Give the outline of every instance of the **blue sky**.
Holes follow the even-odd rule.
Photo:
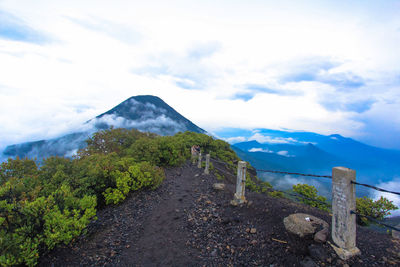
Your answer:
[[[223,133],[225,128],[241,128],[247,130],[258,128],[303,130],[326,134],[338,133],[376,146],[400,149],[400,49],[400,1],[253,1],[145,1],[72,1],[65,2],[45,0],[29,1],[0,0],[0,149],[12,143],[55,137],[72,131],[89,119],[111,108],[131,96],[142,94],[156,94],[197,125],[213,133]]]

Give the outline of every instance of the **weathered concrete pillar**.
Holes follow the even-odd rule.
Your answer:
[[[240,204],[245,202],[245,192],[246,172],[246,164],[248,164],[244,161],[240,161],[238,162],[237,173],[237,177],[236,192],[234,195],[234,201],[236,201],[236,203]]]
[[[201,152],[198,154],[198,163],[197,167],[200,168],[201,168],[202,155]]]
[[[355,185],[350,182],[356,180],[356,171],[343,167],[335,167],[332,171],[332,239],[337,246],[333,246],[333,247],[341,259],[346,260],[360,253],[360,251],[356,246],[356,215],[350,212],[356,210],[356,206]]]
[[[206,154],[206,163],[205,167],[204,174],[208,175],[209,173],[209,166],[210,158],[210,154]]]

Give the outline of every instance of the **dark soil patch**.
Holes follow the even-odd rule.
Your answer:
[[[166,180],[157,190],[132,193],[120,206],[110,206],[98,212],[98,219],[88,226],[88,233],[67,246],[61,246],[41,258],[40,265],[45,266],[199,266],[342,266],[346,264],[353,266],[392,266],[400,263],[400,241],[392,239],[389,235],[374,232],[361,227],[357,229],[357,245],[363,254],[345,263],[338,258],[329,244],[319,244],[314,242],[312,238],[300,238],[290,234],[284,229],[283,218],[293,213],[301,212],[310,214],[320,218],[331,224],[331,218],[328,213],[286,199],[274,198],[264,194],[246,192],[246,197],[253,204],[235,208],[229,204],[233,197],[234,185],[229,182],[225,191],[216,191],[211,187],[217,180],[213,174],[204,175],[201,170],[187,162],[183,167],[166,169]],[[255,228],[255,233],[251,233],[251,228]]]

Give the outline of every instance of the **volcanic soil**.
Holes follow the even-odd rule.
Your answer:
[[[400,264],[400,241],[392,238],[387,234],[378,233],[362,227],[357,227],[357,247],[361,250],[362,254],[346,262],[339,258],[328,243],[320,244],[315,242],[312,237],[301,238],[287,232],[282,221],[285,217],[294,213],[306,213],[320,218],[331,224],[331,218],[329,214],[314,208],[282,198],[275,198],[268,195],[246,191],[246,197],[250,205],[238,206],[230,206],[234,190],[234,176],[226,174],[224,181],[217,180],[214,174],[205,175],[202,170],[188,162],[181,167],[165,169],[166,179],[160,187],[152,191],[133,192],[120,206],[108,206],[98,212],[97,219],[88,226],[87,233],[76,239],[69,246],[60,246],[49,253],[41,257],[39,266],[272,266],[395,266]],[[216,191],[212,185],[218,182],[227,183],[224,191]],[[213,163],[218,168],[224,168],[223,164]]]

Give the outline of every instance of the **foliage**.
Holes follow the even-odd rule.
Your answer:
[[[112,187],[107,188],[103,194],[106,200],[107,205],[111,203],[116,204],[124,200],[129,192],[137,190],[144,188],[150,188],[154,189],[160,185],[164,178],[164,173],[160,168],[152,166],[147,162],[142,162],[133,165],[129,167],[127,171],[122,172],[117,170],[111,174],[115,177],[116,183],[116,188],[110,188]]]
[[[270,196],[278,198],[283,198],[284,196],[283,192],[279,191],[272,191],[268,193]]]
[[[364,197],[360,198],[356,198],[356,212],[362,215],[371,217],[378,220],[382,220],[385,217],[391,214],[390,210],[395,210],[399,208],[393,204],[393,201],[390,201],[384,197],[381,196],[379,200],[374,201],[370,198],[364,196]],[[357,222],[362,225],[368,225],[369,223],[368,219],[364,217],[357,216]]]
[[[250,178],[246,179],[246,188],[247,188],[251,191],[257,192],[260,193],[265,193],[272,189],[272,185],[268,182],[265,182],[260,180],[256,177],[255,176],[254,181],[250,176],[246,176]]]
[[[326,200],[326,198],[322,196],[317,195],[317,189],[313,186],[305,184],[296,184],[298,185],[293,185],[293,190],[294,192],[299,194],[307,198],[302,198],[300,201],[304,203],[313,207],[316,207],[322,210],[328,211],[328,204],[325,204]]]
[[[67,244],[83,232],[91,220],[95,219],[96,209],[108,204],[117,204],[124,200],[130,192],[143,189],[153,189],[160,185],[164,178],[164,171],[159,167],[178,166],[191,157],[190,147],[195,144],[200,146],[203,154],[210,153],[212,157],[224,160],[233,170],[238,158],[227,142],[216,140],[209,136],[190,132],[179,133],[174,136],[159,136],[134,130],[120,129],[110,129],[95,133],[87,142],[88,146],[78,152],[77,156],[72,159],[57,157],[46,158],[39,167],[35,161],[27,159],[10,159],[0,165],[0,252],[0,265],[4,266],[27,265],[31,266],[36,264],[40,254],[62,243]]]

